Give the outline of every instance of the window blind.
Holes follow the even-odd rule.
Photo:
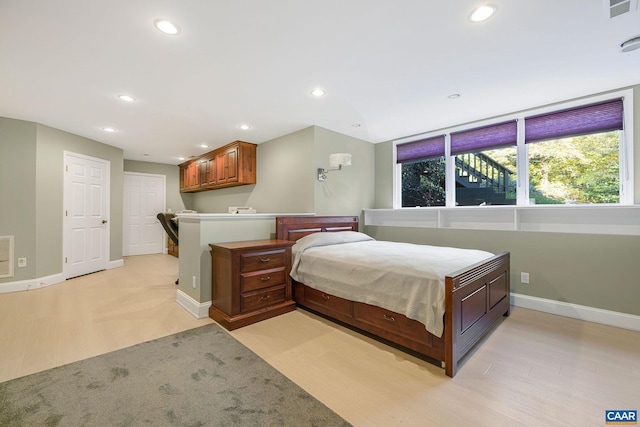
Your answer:
[[[517,145],[517,120],[501,123],[463,131],[457,132],[451,134],[451,154],[454,155],[476,152],[488,149],[500,148]]]
[[[409,162],[434,159],[445,155],[445,137],[443,134],[438,136],[432,137],[396,145],[397,155],[397,163]]]
[[[525,142],[530,143],[575,136],[619,130],[623,130],[623,99],[617,99],[610,101],[584,106],[525,118]]]

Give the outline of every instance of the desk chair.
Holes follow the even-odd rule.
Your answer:
[[[171,213],[158,213],[157,218],[160,222],[169,237],[174,243],[174,244],[178,245],[178,226],[177,221],[174,220],[175,214]],[[177,285],[180,283],[178,278],[175,283]]]

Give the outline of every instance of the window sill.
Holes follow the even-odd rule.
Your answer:
[[[449,208],[441,207],[390,209],[364,209],[364,224],[368,226],[386,226],[455,229],[520,231],[601,234],[640,236],[640,205],[627,206],[609,205],[592,206],[562,205],[536,206],[478,206]]]

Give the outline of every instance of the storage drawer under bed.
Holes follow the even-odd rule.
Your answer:
[[[353,307],[354,319],[359,323],[363,323],[388,332],[395,335],[407,338],[407,339],[424,343],[426,339],[430,339],[431,335],[426,331],[425,326],[421,323],[385,309],[363,303],[354,302]]]
[[[304,306],[308,308],[330,316],[339,320],[348,321],[353,318],[353,305],[352,301],[346,300],[300,284],[294,281],[294,300]]]

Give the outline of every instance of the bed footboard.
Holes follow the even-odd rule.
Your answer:
[[[453,378],[456,372],[459,360],[495,325],[502,316],[508,316],[510,312],[510,254],[506,252],[497,255],[487,260],[454,273],[445,277],[446,304],[445,313],[445,339],[447,343],[445,350],[445,374]]]

